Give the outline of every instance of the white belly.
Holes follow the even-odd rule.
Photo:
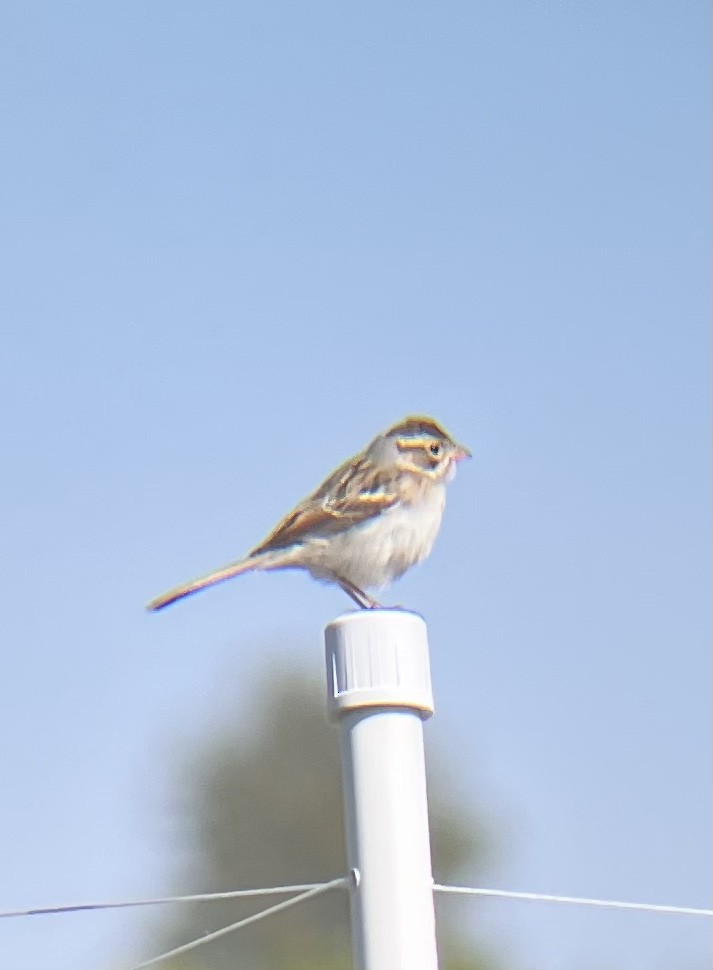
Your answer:
[[[347,530],[326,540],[316,541],[303,551],[302,559],[310,561],[304,565],[318,578],[330,578],[335,575],[348,580],[361,589],[384,587],[429,555],[440,527],[445,503],[445,486],[433,486],[415,505],[399,505],[364,524]]]

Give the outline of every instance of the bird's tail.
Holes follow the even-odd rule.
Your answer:
[[[211,586],[228,580],[238,575],[252,570],[270,568],[265,557],[256,556],[246,558],[227,565],[206,575],[183,584],[159,596],[148,603],[146,609],[150,611],[158,611],[184,598]]]

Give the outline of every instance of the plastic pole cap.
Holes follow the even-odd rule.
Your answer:
[[[350,710],[379,706],[413,709],[426,719],[434,712],[426,623],[420,615],[402,610],[376,610],[343,614],[326,626],[325,637],[329,714],[335,718]]]

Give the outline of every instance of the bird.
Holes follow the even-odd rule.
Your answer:
[[[149,602],[146,608],[153,613],[197,592],[247,572],[302,568],[320,581],[338,585],[362,610],[384,608],[367,590],[382,589],[429,555],[441,525],[447,484],[455,477],[457,463],[472,456],[470,450],[457,442],[432,417],[410,415],[376,436],[364,450],[344,462],[277,524],[271,533],[243,558],[168,591]]]

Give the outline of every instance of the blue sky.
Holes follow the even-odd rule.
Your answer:
[[[503,840],[489,883],[506,888],[708,906],[710,735],[709,11],[703,3],[365,3],[356,8],[324,3],[8,3],[0,14],[0,76],[3,341],[0,357],[3,541],[0,605],[3,657],[0,908],[163,892],[175,863],[164,830],[165,752],[206,727],[228,674],[248,684],[268,653],[321,670],[321,628],[349,602],[299,575],[246,577],[155,617],[142,604],[169,585],[238,557],[336,464],[406,412],[432,413],[475,452],[451,489],[446,520],[433,557],[389,594],[423,613],[429,624],[437,715],[430,727],[453,752],[474,811],[484,807]],[[472,932],[498,942],[516,970],[700,968],[709,962],[705,921],[581,911],[495,901],[472,906]],[[0,968],[61,970],[130,964],[136,917],[123,914],[2,921]]]

